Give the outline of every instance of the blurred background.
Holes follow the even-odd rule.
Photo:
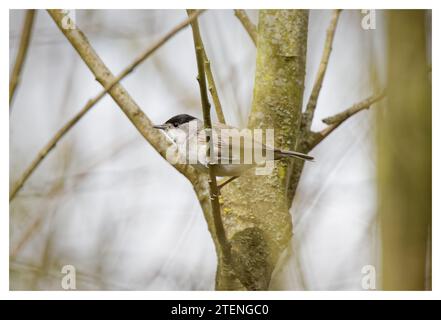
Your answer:
[[[110,97],[106,96],[71,130],[43,161],[10,205],[10,290],[60,290],[63,265],[74,265],[77,273],[76,289],[89,290],[213,290],[216,267],[214,246],[201,210],[190,183],[161,158],[139,134]],[[377,105],[368,111],[360,112],[342,125],[311,153],[318,161],[306,164],[292,208],[294,235],[280,289],[287,290],[361,290],[362,268],[367,265],[375,266],[377,283],[381,280],[381,246],[377,215],[375,112]],[[102,88],[45,11],[37,10],[28,54],[10,117],[10,187],[53,134]],[[385,85],[387,52],[384,12],[376,10],[375,30],[365,30],[361,27],[362,13],[358,10],[344,10],[340,17],[328,68],[312,129],[319,130],[326,127],[320,120],[366,98]],[[185,28],[121,82],[151,120],[160,124],[177,113],[186,113],[201,117],[194,50],[190,28]],[[252,101],[256,48],[232,10],[209,10],[199,18],[202,35],[213,70],[227,123],[245,128]],[[75,10],[75,20],[109,68],[116,74],[161,36],[187,17],[184,10]],[[310,14],[304,103],[308,98],[320,60],[331,11],[312,10]],[[19,44],[25,10],[10,10],[10,69],[13,65]],[[257,23],[258,11],[246,10],[252,21]]]

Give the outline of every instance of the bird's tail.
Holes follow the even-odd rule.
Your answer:
[[[275,150],[275,157],[277,158],[292,157],[308,161],[313,161],[314,159],[313,157],[306,154],[294,151],[282,150]]]

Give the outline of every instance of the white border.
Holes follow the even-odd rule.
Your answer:
[[[378,0],[365,1],[355,0],[350,1],[344,0],[312,0],[308,1],[290,0],[262,0],[258,1],[250,0],[213,0],[209,1],[203,0],[188,0],[184,1],[174,0],[150,1],[130,0],[109,0],[104,2],[100,1],[78,0],[75,7],[79,9],[128,9],[135,8],[139,9],[143,8],[148,9],[175,9],[196,8],[219,9],[229,9],[233,8],[242,9],[260,9],[271,8],[280,9],[287,8],[310,9],[330,9],[334,8],[355,9],[369,8],[386,9],[392,8],[411,9],[419,8],[424,9],[432,8],[437,1],[423,0],[416,1],[406,0],[390,0],[386,2]],[[62,8],[72,6],[71,2],[64,0],[62,1],[58,0],[54,1],[50,0],[22,1],[4,1],[9,3],[9,8],[14,9],[39,8],[39,9],[54,8]]]
[[[206,299],[359,299],[429,299],[440,298],[440,279],[437,272],[433,272],[432,292],[393,292],[371,291],[323,291],[309,292],[297,291],[255,292],[168,291],[49,291],[38,292],[28,291],[9,291],[9,219],[8,182],[6,178],[9,174],[9,121],[8,92],[9,74],[4,70],[9,70],[8,60],[9,56],[9,33],[3,32],[1,39],[1,87],[0,96],[3,103],[0,109],[0,142],[3,152],[0,170],[1,181],[0,186],[0,193],[2,197],[0,204],[0,267],[0,299]],[[438,1],[421,0],[417,1],[395,0],[385,1],[373,0],[366,2],[356,0],[350,1],[339,0],[333,1],[290,1],[282,0],[260,1],[234,1],[230,0],[214,1],[203,1],[199,0],[185,1],[171,1],[167,0],[148,2],[133,0],[116,1],[112,0],[105,1],[77,0],[74,5],[78,8],[112,8],[116,9],[131,8],[200,8],[209,6],[209,8],[284,8],[288,7],[318,9],[341,8],[349,9],[372,8],[384,9],[395,8],[432,8],[432,24],[433,34],[437,34],[440,26]],[[72,8],[72,3],[67,1],[42,0],[44,1],[1,1],[2,10],[0,18],[1,30],[9,30],[9,9],[30,8]],[[440,126],[436,125],[435,119],[440,121],[440,109],[432,107],[433,135],[432,143],[433,149],[433,164],[441,163],[439,147],[439,143],[434,143],[440,135]],[[439,250],[440,244],[439,232],[433,232],[433,270],[441,270]],[[433,186],[432,195],[441,195],[439,183],[440,169],[434,164],[432,171]],[[433,196],[433,230],[440,230],[438,215],[440,208],[439,198]],[[432,35],[433,57],[440,57],[439,42],[439,36]],[[437,87],[439,70],[436,58],[432,65],[433,87]],[[432,105],[439,106],[439,91],[434,90]]]
[[[391,291],[392,292],[381,291],[271,291],[249,292],[241,291],[237,292],[221,291],[10,291],[3,299],[18,299],[67,300],[95,299],[124,300],[161,300],[165,299],[176,300],[213,300],[217,299],[221,300],[225,299],[238,300],[328,300],[333,299],[356,300],[413,300],[434,299],[440,295],[433,292]]]

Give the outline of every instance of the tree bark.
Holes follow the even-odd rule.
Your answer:
[[[388,56],[388,101],[384,108],[378,109],[378,154],[379,210],[382,233],[382,277],[384,290],[425,290],[427,246],[431,221],[431,103],[430,74],[427,67],[426,12],[422,10],[391,10],[388,15]]]
[[[292,221],[289,211],[290,203],[287,197],[288,185],[293,163],[287,160],[277,161],[271,175],[255,175],[253,170],[226,186],[222,191],[221,203],[223,219],[228,238],[231,243],[232,264],[231,269],[221,263],[218,268],[216,287],[221,290],[264,290],[268,289],[274,268],[283,250],[287,247],[292,235]],[[308,10],[261,10],[259,14],[256,69],[253,102],[248,124],[248,128],[275,128],[275,145],[280,148],[294,150],[298,139],[301,116],[305,74],[308,20]]]

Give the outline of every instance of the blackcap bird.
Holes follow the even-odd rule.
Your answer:
[[[260,139],[256,138],[254,134],[245,132],[236,128],[220,123],[213,123],[210,138],[213,139],[208,145],[213,147],[208,149],[213,152],[207,153],[207,132],[204,128],[204,122],[188,114],[180,114],[171,118],[161,125],[155,125],[154,128],[162,130],[176,147],[180,158],[192,165],[198,170],[204,172],[208,172],[208,164],[212,165],[215,176],[239,176],[247,170],[253,167],[261,166],[263,162],[270,160],[278,160],[282,158],[297,158],[302,160],[313,161],[313,157],[296,151],[282,150],[272,147],[268,144],[263,144]],[[256,149],[260,149],[266,156],[263,158],[256,157]]]

